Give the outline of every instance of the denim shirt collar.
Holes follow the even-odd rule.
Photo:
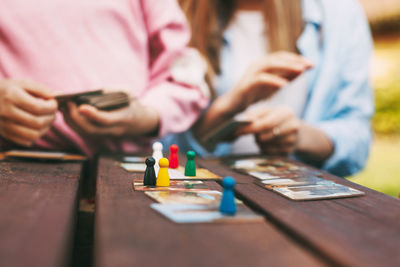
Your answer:
[[[302,0],[302,8],[303,18],[304,22],[309,23],[311,23],[318,27],[322,26],[323,18],[322,5],[320,1],[318,0]]]

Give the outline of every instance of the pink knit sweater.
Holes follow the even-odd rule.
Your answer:
[[[200,92],[199,88],[179,83],[173,79],[170,70],[171,64],[178,58],[188,52],[187,45],[190,35],[183,16],[175,0],[18,0],[2,0],[0,11],[0,78],[29,79],[50,87],[58,94],[68,93],[105,87],[125,88],[132,96],[138,97],[141,102],[156,109],[161,117],[160,135],[183,131],[190,127],[207,103],[206,97]],[[135,152],[148,143],[142,140],[116,140],[107,139],[100,144],[83,139],[65,124],[62,114],[59,113],[53,127],[47,135],[36,143],[37,148],[79,151],[90,155],[98,149],[116,151]]]

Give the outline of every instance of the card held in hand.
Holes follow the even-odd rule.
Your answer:
[[[120,109],[129,106],[130,102],[130,99],[127,93],[121,92],[114,92],[106,93],[101,90],[95,90],[91,91],[73,94],[61,95],[55,97],[58,102],[60,107],[64,106],[68,102],[73,102],[77,105],[87,104],[95,107],[100,110],[109,111]]]

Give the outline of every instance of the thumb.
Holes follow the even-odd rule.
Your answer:
[[[38,97],[45,99],[53,99],[55,96],[53,92],[48,88],[46,86],[30,81],[24,80],[18,82],[21,87],[23,88],[32,95]]]

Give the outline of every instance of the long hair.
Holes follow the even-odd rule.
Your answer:
[[[228,25],[233,15],[236,4],[236,0],[178,0],[181,6],[188,19],[192,32],[192,37],[190,45],[198,49],[205,57],[210,65],[209,76],[220,73],[220,52],[223,42],[223,32]],[[263,7],[264,18],[268,29],[269,52],[284,50],[287,51],[296,52],[296,42],[303,29],[303,25],[301,11],[301,0],[264,0]]]

